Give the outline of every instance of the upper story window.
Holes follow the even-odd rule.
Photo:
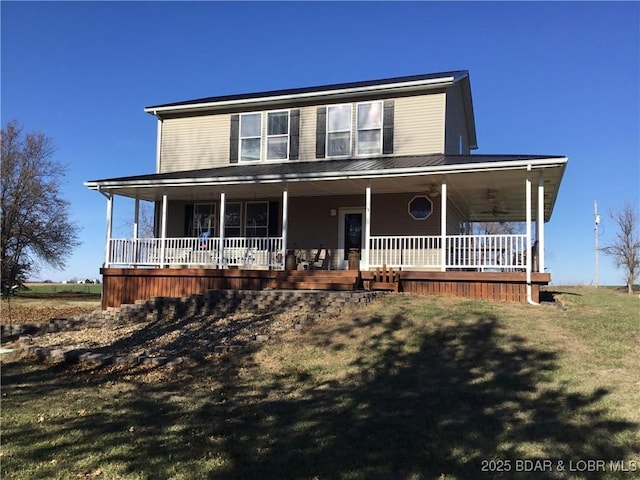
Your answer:
[[[351,105],[336,105],[327,108],[327,133],[326,137],[327,145],[326,147],[327,157],[349,156],[351,152],[351,128],[352,120]]]
[[[242,114],[240,117],[240,161],[259,161],[261,158],[261,133],[262,113],[252,113],[250,114]]]
[[[289,142],[289,111],[267,112],[267,149],[266,156],[267,160],[285,160],[288,158]]]
[[[357,126],[356,149],[356,154],[361,155],[378,154],[382,153],[382,131],[383,121],[382,112],[383,114],[382,102],[378,101],[376,102],[362,103],[357,105]]]
[[[283,110],[237,114],[231,115],[230,138],[230,162],[255,162],[265,160],[297,160],[298,154],[299,109]]]
[[[354,151],[356,156],[366,156],[393,153],[394,133],[394,100],[383,100],[352,104],[333,105],[318,108],[316,120],[316,158],[350,157]],[[351,114],[355,106],[355,115]]]

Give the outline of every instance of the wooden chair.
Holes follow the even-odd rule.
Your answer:
[[[398,292],[399,290],[399,272],[393,270],[393,268],[387,269],[386,264],[383,264],[382,271],[379,267],[374,270],[372,278],[369,283],[369,290],[384,290]]]
[[[321,247],[317,249],[314,259],[310,261],[303,261],[299,262],[303,265],[304,270],[326,269],[325,268],[326,265],[328,270],[328,265],[327,261],[329,257],[327,253],[325,248]],[[324,256],[322,256],[322,251],[326,252]]]

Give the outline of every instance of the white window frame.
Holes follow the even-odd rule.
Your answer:
[[[244,208],[244,236],[249,237],[248,232],[249,228],[259,229],[264,229],[265,233],[264,237],[268,237],[269,233],[269,201],[246,201]],[[250,205],[254,205],[257,204],[266,204],[266,225],[257,225],[251,226],[247,225],[249,218],[247,211]],[[254,238],[263,238],[261,237],[251,237]]]
[[[409,215],[415,220],[423,221],[429,218],[433,213],[434,209],[433,202],[428,196],[424,195],[416,195],[408,202],[407,206]],[[416,216],[411,208],[411,204],[418,199],[425,199],[430,207],[429,206],[429,211],[427,215],[423,217]]]
[[[192,223],[192,234],[194,238],[198,238],[206,231],[211,230],[210,236],[215,238],[217,230],[217,204],[212,202],[201,202],[193,204]],[[208,216],[212,220],[210,228],[203,228],[196,220],[196,212],[198,208],[203,206],[209,207],[209,212]]]
[[[246,112],[240,114],[239,118],[238,145],[238,158],[239,162],[245,163],[249,163],[261,161],[263,157],[262,151],[263,149],[263,127],[264,117],[263,112]],[[260,131],[258,136],[250,136],[242,137],[242,127],[243,117],[249,116],[251,115],[260,115]],[[242,146],[243,140],[248,139],[256,139],[256,138],[260,140],[259,154],[259,158],[256,160],[251,160],[243,159],[243,155]]]
[[[367,102],[361,102],[356,104],[355,124],[356,138],[355,145],[356,143],[356,156],[363,156],[378,155],[382,154],[383,144],[384,103],[381,101],[371,101]],[[370,128],[372,127],[360,128],[358,124],[359,120],[358,110],[361,105],[375,104],[377,103],[380,107],[380,127]],[[364,132],[367,131],[380,131],[378,149],[376,152],[360,152],[360,132]]]
[[[291,122],[291,117],[290,110],[277,110],[267,111],[266,114],[265,137],[266,135],[265,148],[265,160],[270,161],[284,161],[289,160],[290,152],[290,144]],[[269,135],[269,115],[279,113],[287,113],[287,134],[277,134]],[[285,158],[275,158],[273,159],[269,158],[269,140],[276,138],[286,138],[286,149],[287,153]]]
[[[225,217],[225,238],[231,238],[242,237],[243,231],[243,202],[227,202],[225,208],[225,216],[229,213],[231,206],[239,206],[239,210],[240,222],[238,226],[230,226]],[[238,231],[237,235],[231,234],[227,230],[231,228],[239,230]]]
[[[326,158],[345,158],[350,157],[353,148],[352,144],[353,140],[353,104],[349,103],[344,104],[330,105],[326,106],[326,126],[325,137],[326,135],[325,146]],[[350,120],[348,129],[334,130],[330,130],[329,126],[330,122],[329,123],[330,110],[333,108],[343,107],[348,105],[350,114]],[[345,132],[349,134],[348,149],[347,153],[342,155],[330,155],[329,141],[331,133],[345,133]]]

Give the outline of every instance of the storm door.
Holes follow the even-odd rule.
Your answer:
[[[363,208],[344,208],[340,209],[339,240],[338,258],[339,264],[339,268],[346,269],[348,264],[348,255],[350,249],[357,249],[362,253],[364,246],[364,218],[365,212]]]

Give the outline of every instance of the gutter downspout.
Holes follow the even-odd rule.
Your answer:
[[[532,300],[532,226],[531,224],[532,218],[532,184],[530,176],[533,167],[529,164],[527,168],[525,196],[526,196],[526,282],[527,302],[532,305],[540,305]]]

